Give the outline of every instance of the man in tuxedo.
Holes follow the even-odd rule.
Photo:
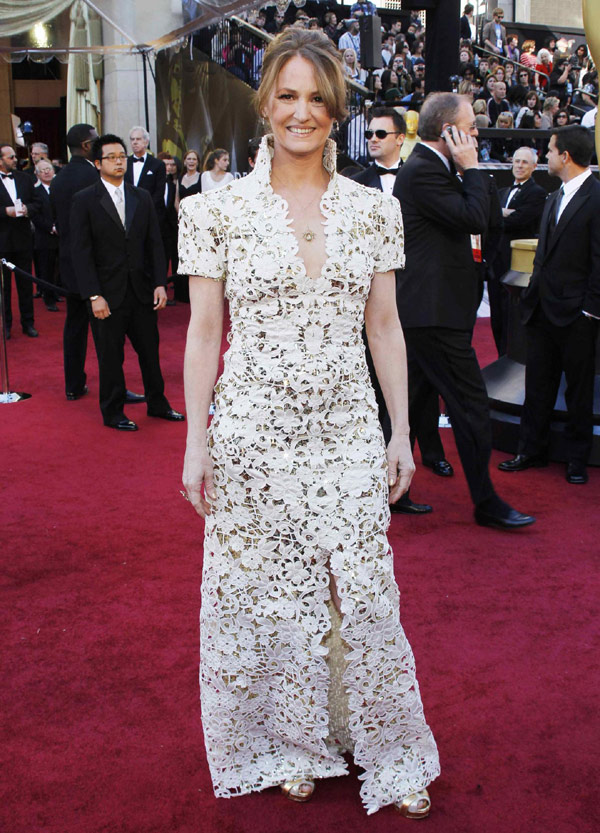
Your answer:
[[[129,338],[138,355],[149,415],[172,421],[182,421],[185,417],[172,409],[164,394],[164,383],[159,362],[159,337],[156,312],[166,305],[164,253],[157,218],[150,195],[144,190],[124,182],[127,160],[124,144],[118,136],[107,134],[95,140],[91,154],[101,179],[74,196],[70,222],[72,262],[76,273],[81,297],[88,300],[96,323],[96,339],[100,376],[100,406],[105,426],[123,431],[137,431],[137,425],[124,414],[126,391],[123,369],[125,335]]]
[[[391,107],[383,107],[372,109],[368,128],[365,132],[369,155],[373,161],[365,170],[353,175],[352,179],[365,185],[392,195],[396,180],[396,176],[402,165],[400,155],[407,129],[404,117]],[[439,398],[436,391],[432,390],[431,395],[421,415],[421,419],[416,434],[424,464],[441,476],[451,476],[453,472],[452,465],[446,460],[438,429],[439,417]],[[378,382],[369,352],[367,356],[371,378],[379,408],[379,414],[386,443],[391,439],[391,428],[383,395]],[[432,511],[428,504],[415,504],[407,493],[396,503],[391,505],[392,511],[407,514],[422,514]]]
[[[397,302],[407,346],[410,425],[417,425],[424,401],[432,386],[444,398],[451,419],[458,451],[475,507],[475,518],[478,524],[513,530],[533,523],[534,519],[515,510],[496,495],[488,470],[491,448],[491,433],[487,393],[471,343],[480,293],[479,282],[472,250],[471,235],[485,233],[489,218],[488,185],[477,169],[477,130],[472,107],[466,98],[452,93],[432,93],[425,100],[419,119],[420,141],[397,175],[394,195],[400,199],[404,219],[406,266],[397,278]]]
[[[33,219],[34,225],[34,259],[36,266],[36,276],[50,284],[57,284],[58,274],[58,237],[50,202],[50,186],[55,174],[54,168],[49,160],[42,157],[36,164],[35,168],[38,181],[34,188],[34,197],[36,205],[36,212]],[[52,312],[58,311],[57,302],[58,295],[53,290],[43,287],[41,293],[47,309]]]
[[[150,193],[159,223],[159,228],[163,224],[165,217],[165,204],[164,200],[166,179],[166,170],[163,162],[148,153],[150,135],[142,126],[135,126],[130,130],[129,139],[133,154],[128,158],[125,182],[144,189]]]
[[[65,393],[68,400],[75,400],[87,393],[85,366],[88,339],[89,317],[88,307],[79,294],[76,276],[71,259],[69,218],[73,197],[79,191],[98,181],[98,174],[90,158],[92,145],[97,136],[95,128],[88,124],[75,124],[67,131],[66,142],[71,154],[71,160],[50,183],[50,198],[55,222],[59,237],[59,269],[62,285],[66,292],[66,315],[63,334]]]
[[[562,373],[566,379],[567,424],[565,430],[568,454],[566,481],[580,486],[589,480],[586,467],[593,441],[593,403],[595,368],[595,352],[600,314],[600,184],[589,168],[594,149],[594,138],[591,131],[578,125],[553,130],[547,155],[549,174],[559,177],[563,186],[547,200],[540,226],[540,235],[530,284],[521,297],[522,318],[527,332],[526,388],[517,456],[498,465],[502,471],[516,471],[546,465],[551,419]]]
[[[175,284],[177,279],[178,257],[177,247],[178,233],[178,220],[176,206],[178,172],[176,163],[171,154],[162,151],[157,157],[164,163],[166,174],[166,180],[164,194],[164,221],[161,227],[167,273],[171,266],[171,281]],[[177,299],[167,300],[167,305],[175,305]]]
[[[32,267],[32,248],[31,217],[35,214],[34,193],[34,185],[31,178],[17,169],[17,158],[14,149],[8,145],[2,145],[0,149],[0,256],[29,274]],[[32,338],[37,337],[38,333],[34,326],[33,289],[31,282],[15,274],[15,282],[17,288],[21,323],[23,333]],[[12,319],[12,271],[4,269],[4,304],[7,339],[11,337]]]
[[[533,238],[537,236],[547,194],[544,188],[538,185],[532,177],[537,165],[537,153],[535,149],[526,146],[518,149],[513,156],[512,171],[514,178],[513,184],[499,191],[500,203],[502,207],[503,227],[492,267],[493,276],[488,282],[488,296],[490,305],[491,325],[499,356],[506,355],[509,300],[508,291],[499,281],[511,267],[511,241],[515,239]]]

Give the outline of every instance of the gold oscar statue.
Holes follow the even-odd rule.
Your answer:
[[[595,66],[598,67],[600,59],[600,0],[582,0],[582,8],[584,27],[589,51]],[[600,120],[596,117],[595,137],[597,157],[600,161]]]

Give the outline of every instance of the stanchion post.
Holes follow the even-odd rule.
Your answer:
[[[0,262],[0,383],[1,387],[0,398],[0,404],[9,404],[30,398],[31,394],[14,392],[10,390],[9,380],[6,338],[7,333],[5,312],[4,295],[5,271],[11,269],[12,264],[9,265],[7,261],[3,258]]]

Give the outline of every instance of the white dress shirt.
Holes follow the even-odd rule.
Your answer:
[[[147,154],[145,153],[141,158],[141,162],[137,162],[133,161],[133,184],[137,187],[143,168],[145,164]],[[134,155],[134,159],[136,158]]]
[[[122,181],[120,185],[116,186],[108,182],[103,178],[101,178],[103,184],[110,196],[114,204],[118,214],[120,215],[119,201],[116,193],[120,192],[122,198],[123,212],[125,212],[125,193],[124,182]]]
[[[392,194],[396,178],[396,173],[385,174],[380,171],[379,173],[382,189],[385,194]],[[383,168],[387,167],[394,168],[398,168],[402,165],[400,155],[395,164],[389,166],[385,166],[378,162],[376,162],[379,168]]]
[[[15,181],[14,177],[2,177],[1,180],[9,195],[14,205],[16,205],[16,200],[18,199],[16,189],[16,185]]]
[[[573,178],[566,183],[563,183],[563,196],[556,219],[557,223],[560,219],[565,209],[571,200],[585,181],[591,174],[591,171],[589,168],[581,174]]]

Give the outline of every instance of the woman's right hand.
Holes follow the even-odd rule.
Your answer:
[[[214,487],[213,466],[207,447],[188,447],[186,450],[182,480],[189,500],[198,514],[203,518],[212,513],[211,502],[216,501],[216,492]]]

